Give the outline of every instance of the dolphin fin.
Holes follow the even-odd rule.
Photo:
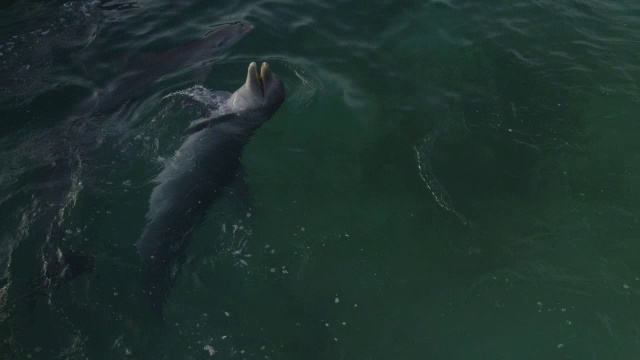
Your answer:
[[[184,132],[185,136],[186,135],[192,134],[201,130],[213,124],[229,120],[237,117],[237,114],[231,113],[220,116],[216,116],[198,119],[191,122],[189,126]]]

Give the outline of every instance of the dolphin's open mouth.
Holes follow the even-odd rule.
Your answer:
[[[262,95],[264,96],[266,91],[266,84],[271,74],[271,72],[268,63],[264,62],[262,64],[259,72],[258,72],[256,62],[251,62],[249,70],[251,77],[254,78],[260,90]]]
[[[244,85],[234,93],[232,103],[237,104],[240,102],[245,103],[244,108],[250,106],[254,108],[270,105],[280,104],[284,100],[285,94],[284,86],[276,74],[272,73],[269,65],[266,61],[262,64],[259,72],[256,62],[251,62],[248,68],[247,77]]]

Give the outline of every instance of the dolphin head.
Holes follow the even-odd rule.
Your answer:
[[[224,25],[218,28],[210,34],[204,39],[204,42],[215,48],[225,48],[231,46],[246,34],[252,30],[253,30],[254,26],[248,23],[240,22],[237,23]]]
[[[272,114],[276,111],[284,100],[286,95],[284,85],[277,75],[271,72],[269,65],[265,61],[262,65],[259,73],[256,62],[252,62],[249,66],[245,83],[232,94],[228,98],[223,106],[218,109],[218,113],[211,117],[202,118],[192,122],[189,127],[185,130],[185,134],[192,134],[215,124],[233,119],[235,123],[245,130],[254,130],[270,118]]]
[[[256,62],[252,62],[249,66],[246,81],[232,96],[229,100],[230,107],[235,111],[240,111],[256,109],[279,105],[284,101],[285,95],[284,83],[270,70],[268,63],[263,62],[259,73]]]

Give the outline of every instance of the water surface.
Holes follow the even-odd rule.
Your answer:
[[[638,145],[640,102],[640,5],[633,1],[351,1],[221,1],[128,1],[11,2],[0,9],[0,164],[0,315],[1,353],[9,358],[256,359],[636,359],[640,354],[640,244],[640,149]],[[242,83],[249,61],[268,61],[287,86],[288,99],[274,117],[254,135],[242,158],[247,191],[214,204],[206,222],[195,228],[160,323],[145,315],[140,293],[139,260],[134,246],[143,229],[153,178],[183,141],[182,132],[191,121],[207,113],[208,90],[232,91]],[[256,29],[213,61],[212,71],[201,84],[185,74],[152,85],[147,93],[108,114],[72,117],[73,108],[118,75],[131,57],[160,52],[203,38],[219,25],[247,21]],[[95,271],[51,287],[33,301],[24,301],[31,281],[58,247],[95,254]]]

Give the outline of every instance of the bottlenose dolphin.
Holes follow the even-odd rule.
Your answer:
[[[155,312],[161,314],[163,305],[172,283],[172,269],[177,259],[184,251],[189,234],[203,219],[212,203],[224,193],[224,188],[232,183],[239,169],[243,149],[254,132],[273,115],[285,98],[284,84],[270,69],[266,62],[262,64],[259,74],[256,63],[252,62],[248,68],[246,82],[232,94],[227,92],[217,92],[217,96],[224,100],[216,114],[209,118],[193,121],[185,133],[185,140],[154,181],[156,185],[150,196],[147,223],[137,244],[137,249],[141,259],[143,292]]]
[[[227,49],[255,27],[249,23],[236,23],[221,26],[204,38],[181,47],[170,50],[160,54],[146,56],[129,62],[124,68],[122,74],[107,83],[105,87],[97,91],[76,107],[73,113],[77,115],[83,115],[95,113],[108,113],[113,111],[129,100],[139,97],[147,92],[154,83],[170,78],[184,71],[192,71],[201,81],[209,73],[210,67],[208,63],[214,56]]]

